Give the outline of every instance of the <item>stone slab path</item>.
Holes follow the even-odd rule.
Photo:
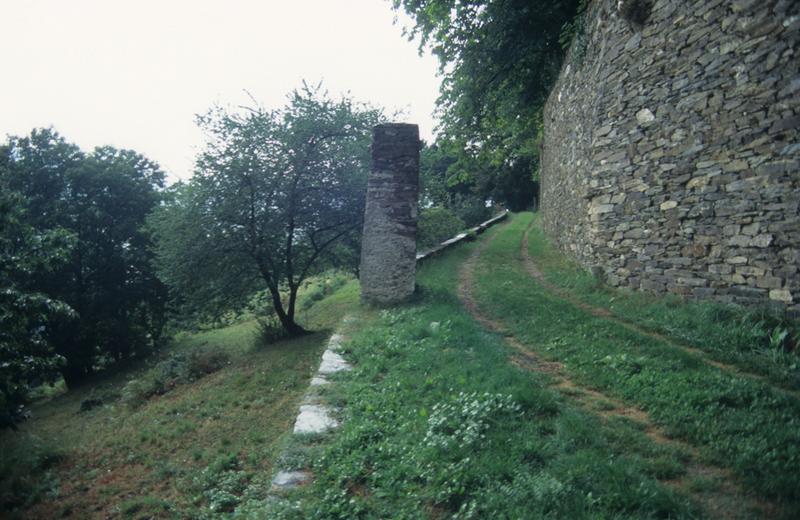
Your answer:
[[[345,339],[341,333],[335,333],[330,337],[326,349],[323,353],[320,365],[312,380],[300,406],[293,430],[293,435],[299,438],[327,433],[340,426],[336,416],[340,410],[326,401],[319,391],[321,387],[325,387],[333,383],[330,378],[333,374],[351,370],[351,365],[343,358],[339,352]],[[313,480],[313,473],[307,468],[285,467],[278,470],[272,481],[272,497],[277,498],[287,491],[309,483]],[[352,321],[352,317],[347,317],[344,322]]]

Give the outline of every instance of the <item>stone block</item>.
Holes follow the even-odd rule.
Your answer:
[[[745,235],[734,235],[727,240],[727,245],[735,247],[745,247],[750,246],[751,238]]]
[[[741,230],[742,234],[752,236],[756,235],[759,231],[762,226],[758,223],[754,223],[747,225],[743,226]]]
[[[736,256],[725,259],[727,260],[725,261],[730,264],[737,265],[745,264],[748,262],[748,258],[743,256]]]
[[[793,296],[791,292],[787,289],[774,289],[769,291],[769,298],[772,300],[777,301],[788,304],[793,303]]]
[[[756,287],[770,289],[779,289],[783,286],[782,281],[780,278],[769,276],[761,276],[756,278]]]
[[[752,287],[736,286],[730,288],[729,293],[734,296],[742,298],[755,299],[761,299],[766,294],[765,290]]]
[[[712,273],[721,274],[730,274],[733,270],[732,266],[724,264],[712,264],[708,266],[708,271]]]
[[[746,276],[763,276],[765,273],[765,269],[757,267],[751,266],[740,266],[736,268],[736,273]]]
[[[769,234],[761,234],[752,238],[751,243],[752,246],[760,248],[764,248],[769,247],[773,240],[773,235]]]
[[[311,405],[300,405],[300,412],[296,420],[293,430],[295,434],[316,434],[323,433],[337,427],[339,423],[331,416],[331,410],[325,406],[309,404]]]

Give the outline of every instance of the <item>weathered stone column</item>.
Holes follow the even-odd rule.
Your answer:
[[[363,302],[378,305],[386,305],[399,302],[413,295],[415,284],[417,209],[419,182],[419,158],[420,146],[418,126],[411,124],[385,124],[376,126],[373,130],[372,159],[372,171],[368,182],[360,267],[361,298]]]

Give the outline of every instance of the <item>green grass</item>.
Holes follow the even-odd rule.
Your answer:
[[[476,273],[477,295],[483,311],[506,326],[523,343],[552,359],[563,362],[571,376],[580,382],[643,408],[671,434],[699,446],[719,463],[729,466],[754,490],[781,503],[789,516],[800,513],[800,484],[795,475],[800,459],[800,400],[764,382],[737,376],[706,364],[697,357],[648,336],[631,331],[616,323],[593,316],[543,290],[523,269],[519,252],[520,239],[530,220],[530,215],[517,215],[509,225],[501,229],[481,257]],[[576,283],[577,290],[598,300],[623,297],[588,290]],[[543,250],[542,239],[539,234],[531,245],[534,253]],[[548,250],[548,267],[558,263],[554,251]],[[691,313],[696,307],[691,305],[679,313]],[[550,275],[554,281],[559,278],[551,269]],[[642,316],[651,311],[643,309]]]
[[[714,360],[735,365],[742,369],[768,378],[772,383],[791,390],[800,390],[800,352],[786,353],[787,348],[800,349],[800,325],[776,309],[758,308],[748,310],[729,305],[706,302],[685,302],[674,296],[656,296],[641,292],[614,290],[605,287],[588,272],[566,258],[548,243],[537,218],[529,233],[528,252],[550,282],[568,291],[591,305],[610,310],[613,315],[706,352]],[[776,330],[789,333],[781,345],[771,340]]]
[[[317,480],[285,502],[269,505],[268,518],[691,518],[701,514],[688,498],[662,485],[657,479],[681,475],[684,454],[673,448],[649,443],[638,425],[629,421],[605,421],[570,404],[562,395],[548,388],[547,377],[522,371],[508,364],[506,347],[500,338],[485,331],[466,314],[455,296],[457,270],[473,246],[467,244],[422,267],[418,275],[419,295],[416,301],[401,308],[382,312],[378,319],[364,321],[344,348],[355,367],[339,384],[335,399],[346,405],[341,430],[302,459],[312,461]]]
[[[749,492],[778,504],[771,516],[793,518],[800,512],[800,485],[794,475],[800,459],[800,401],[771,384],[721,370],[672,345],[588,313],[542,289],[524,270],[518,245],[532,216],[518,214],[508,223],[488,231],[481,240],[490,239],[476,264],[474,292],[482,312],[499,322],[525,346],[564,365],[568,377],[585,387],[601,390],[609,399],[584,392],[555,390],[548,374],[521,370],[508,362],[510,351],[504,339],[483,329],[462,307],[457,296],[458,272],[480,242],[459,246],[420,267],[416,299],[406,305],[380,312],[358,307],[358,285],[353,281],[331,294],[321,285],[310,287],[302,321],[319,333],[266,346],[253,346],[258,330],[255,320],[177,338],[169,354],[177,356],[208,350],[225,352],[229,364],[196,380],[188,379],[144,400],[126,405],[120,397],[128,380],[152,376],[157,359],[125,371],[103,375],[84,388],[55,397],[35,408],[35,417],[18,433],[3,433],[0,460],[0,494],[6,507],[14,500],[19,516],[33,518],[60,516],[142,518],[614,518],[714,518],[695,499],[718,500],[725,475],[690,471],[697,458],[678,443],[652,442],[645,424],[609,413],[617,399],[640,407],[669,434],[698,447],[704,459],[732,469]],[[605,290],[554,251],[534,227],[529,250],[550,280],[596,306],[606,306],[623,318],[682,339],[699,338],[697,345],[719,359],[738,363],[787,388],[794,384],[746,341],[754,319],[726,308],[705,324],[701,309],[724,309]],[[288,432],[330,329],[351,311],[359,315],[344,349],[355,370],[337,376],[338,384],[323,390],[328,400],[342,407],[342,427],[334,433],[294,442]],[[264,499],[276,465],[313,468],[317,480],[278,502]],[[79,414],[80,403],[89,397],[102,399],[105,405]],[[746,516],[740,502],[725,505],[736,514]],[[724,352],[726,341],[736,354]]]
[[[347,311],[358,305],[358,285],[353,281],[305,311],[303,324],[317,333],[268,345],[256,345],[257,324],[252,320],[205,332],[179,335],[166,356],[202,351],[223,352],[229,361],[221,369],[198,379],[179,383],[165,392],[128,405],[121,397],[130,379],[146,379],[160,360],[154,358],[129,369],[103,375],[84,386],[34,407],[32,419],[24,423],[19,432],[3,432],[0,459],[0,495],[3,514],[25,518],[44,518],[68,514],[76,518],[116,516],[123,518],[161,518],[214,517],[252,495],[263,495],[269,485],[269,478],[284,437],[291,428],[300,398],[314,372],[330,331]],[[103,406],[79,413],[81,402],[89,397],[102,399]]]

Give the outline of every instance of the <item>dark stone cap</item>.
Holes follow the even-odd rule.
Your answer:
[[[385,139],[390,139],[393,141],[419,141],[419,128],[417,124],[401,123],[388,123],[375,126],[373,130],[373,139],[377,141],[381,141]]]

